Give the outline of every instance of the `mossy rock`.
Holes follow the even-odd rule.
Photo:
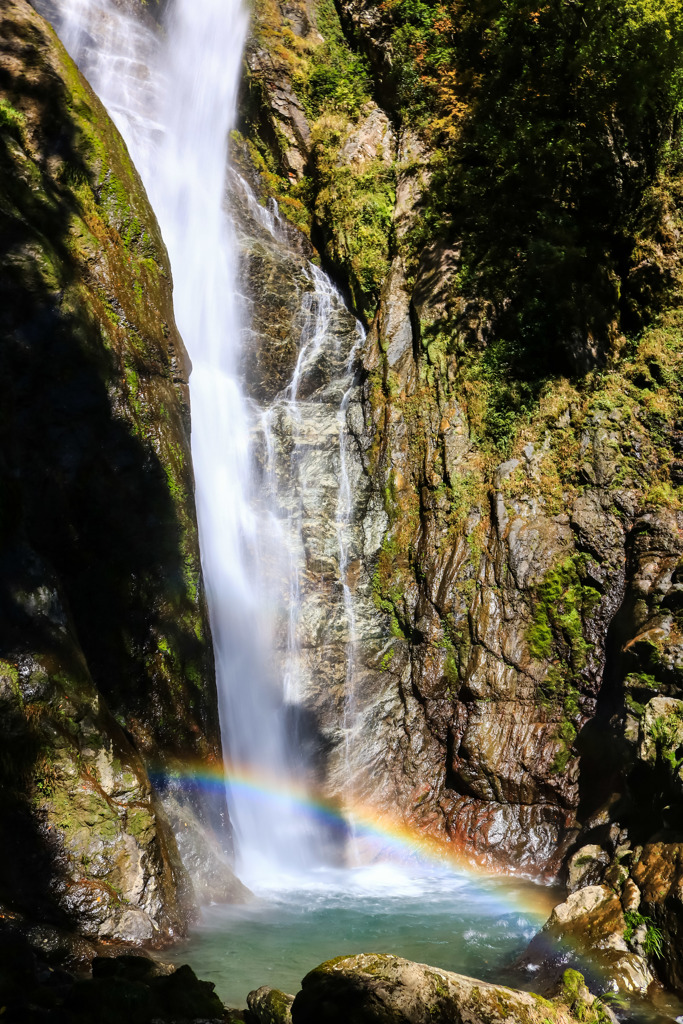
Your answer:
[[[328,1024],[339,1024],[353,1020],[354,1024],[410,1024],[416,1020],[450,1024],[465,1020],[477,1024],[500,1024],[512,1020],[525,1024],[569,1024],[573,1019],[567,1005],[542,1000],[532,994],[490,984],[386,954],[360,954],[355,956],[339,957],[320,965],[303,979],[301,992],[296,996],[292,1009],[293,1024],[313,1024],[323,1020]]]

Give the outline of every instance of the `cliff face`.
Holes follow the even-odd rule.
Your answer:
[[[23,0],[10,0],[0,13],[0,160],[2,164],[0,282],[0,375],[4,383],[0,430],[0,579],[3,820],[6,838],[0,860],[0,898],[8,909],[102,938],[161,941],[183,929],[195,900],[175,839],[146,769],[171,774],[178,759],[219,757],[219,739],[210,637],[201,580],[189,450],[188,365],[173,319],[169,263],[155,220],[120,136],[46,22]],[[166,793],[169,810],[180,814],[178,800]]]
[[[244,282],[253,308],[242,373],[250,396],[267,408],[259,451],[265,495],[280,515],[298,589],[277,625],[277,641],[297,686],[295,728],[322,789],[393,813],[451,840],[476,860],[546,878],[565,878],[573,894],[548,923],[552,942],[576,931],[602,949],[618,986],[644,990],[654,974],[681,988],[681,832],[683,475],[681,385],[679,100],[681,20],[675,3],[649,4],[646,12],[608,3],[598,24],[574,4],[538,11],[521,2],[483,11],[476,5],[258,0],[247,54],[235,163],[289,219],[290,227],[253,208],[232,182]],[[0,418],[2,505],[4,800],[17,845],[3,850],[1,893],[12,909],[101,936],[150,940],[181,929],[191,902],[175,839],[148,778],[146,761],[171,774],[178,759],[216,757],[218,736],[189,468],[184,355],[172,320],[168,266],[159,232],[122,142],[47,26],[22,0],[9,0],[2,13],[0,129],[3,167],[2,368],[7,391]],[[368,337],[307,262],[317,254],[340,282]],[[165,806],[179,824],[192,809],[167,789]],[[206,851],[181,847],[188,864],[205,863]],[[286,617],[295,606],[300,616],[293,645]],[[296,375],[296,412],[282,391]]]
[[[276,4],[263,1],[246,58],[242,129],[263,193],[278,197],[282,211],[309,235],[370,328],[346,419],[356,467],[354,518],[359,537],[383,534],[380,547],[355,545],[345,570],[357,619],[351,692],[363,736],[359,763],[346,763],[356,795],[448,836],[478,859],[543,877],[568,876],[572,890],[606,879],[622,896],[619,914],[595,931],[603,939],[612,930],[620,957],[642,957],[623,986],[646,988],[656,934],[664,935],[659,975],[679,986],[678,841],[683,809],[678,757],[682,650],[677,598],[683,549],[681,483],[680,171],[677,150],[666,149],[677,122],[668,78],[653,99],[638,68],[601,65],[599,32],[591,19],[557,28],[520,3],[503,26],[491,15],[444,3],[437,15],[423,4]],[[624,22],[616,7],[606,13],[616,45],[642,57],[644,24],[669,76],[680,19],[674,5],[662,4],[653,17]],[[566,44],[555,32],[570,34],[584,70],[562,60]],[[447,45],[462,63],[437,62]],[[332,713],[317,703],[324,731]],[[575,117],[591,132],[573,131]]]

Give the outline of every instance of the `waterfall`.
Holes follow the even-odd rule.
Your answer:
[[[338,330],[339,317],[350,318],[328,277],[309,263],[300,317],[298,355],[289,384],[265,410],[249,397],[240,378],[243,339],[248,335],[249,306],[238,285],[236,234],[227,211],[226,191],[241,191],[259,228],[280,245],[286,233],[274,207],[262,209],[236,174],[228,172],[228,137],[234,121],[242,51],[249,22],[240,0],[173,0],[163,34],[128,16],[114,0],[37,0],[118,125],[145,184],[169,252],[173,274],[176,321],[191,359],[192,447],[200,541],[215,652],[224,753],[238,784],[228,786],[228,805],[235,832],[238,866],[248,878],[310,867],[325,858],[325,838],[292,792],[311,783],[301,711],[306,689],[299,636],[302,611],[301,578],[311,557],[304,531],[307,480],[313,471],[307,460],[322,407],[331,409],[338,480],[324,480],[325,495],[331,491],[333,534],[339,549],[315,555],[336,563],[343,602],[333,628],[346,639],[341,648],[350,659],[353,647],[353,606],[347,581],[348,557],[347,529],[352,510],[345,437],[353,358],[361,335]],[[303,387],[323,356],[340,367],[323,388]],[[256,799],[244,778],[278,782],[278,803]],[[348,746],[353,727],[345,694],[341,694],[342,728]]]

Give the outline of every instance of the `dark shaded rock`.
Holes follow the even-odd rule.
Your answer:
[[[215,1022],[227,1020],[227,1012],[213,990],[213,984],[199,980],[187,965],[170,972],[154,961],[142,956],[99,957],[92,962],[92,977],[73,973],[57,966],[42,948],[34,949],[16,933],[3,931],[0,940],[0,1001],[5,1019],[13,1024],[37,1024],[44,1021],[56,1024],[120,1024],[125,1021],[135,1024],[172,1024],[189,1024],[196,1021]]]
[[[118,132],[48,26],[24,0],[10,0],[0,11],[0,92],[8,114],[0,127],[0,162],[3,184],[0,226],[0,374],[5,384],[0,430],[0,694],[4,756],[0,768],[2,813],[7,837],[0,852],[0,897],[15,911],[98,937],[134,942],[163,942],[184,929],[193,904],[191,885],[143,758],[166,770],[178,759],[216,757],[220,750],[210,637],[200,569],[189,445],[188,362],[173,320],[169,263],[153,213]]]

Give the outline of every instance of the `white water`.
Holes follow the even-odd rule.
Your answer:
[[[233,122],[247,19],[240,0],[174,0],[164,38],[128,17],[110,0],[56,0],[58,32],[118,125],[146,187],[169,251],[174,281],[174,301],[177,324],[191,358],[192,446],[202,562],[210,609],[226,760],[239,769],[287,784],[305,783],[306,767],[287,734],[286,702],[295,703],[299,697],[297,631],[299,580],[293,548],[302,541],[290,535],[300,529],[301,511],[288,523],[255,492],[253,438],[261,431],[273,464],[272,417],[299,418],[297,396],[303,374],[325,340],[331,308],[341,300],[324,274],[310,266],[312,290],[307,293],[300,353],[290,385],[278,403],[265,414],[245,398],[238,376],[245,303],[240,301],[233,236],[225,202],[228,136]],[[251,882],[271,876],[274,870],[300,870],[321,860],[321,838],[307,813],[294,800],[280,799],[278,813],[239,787],[228,790],[228,802],[242,874]],[[288,650],[276,657],[273,634],[282,603],[289,607]],[[264,210],[248,195],[252,210],[275,239],[282,230],[276,209]],[[345,492],[341,500],[340,540],[351,497]],[[275,496],[277,486],[272,471],[265,482]],[[274,583],[284,581],[284,595]]]

